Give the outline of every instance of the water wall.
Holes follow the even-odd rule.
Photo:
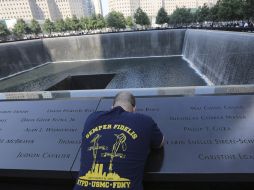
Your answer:
[[[220,32],[216,31],[194,30],[179,30],[158,30],[152,31],[113,33],[98,35],[88,35],[45,39],[22,42],[17,42],[0,44],[0,78],[44,64],[48,62],[85,60],[96,59],[126,58],[131,57],[162,56],[167,56],[182,55],[185,59],[196,67],[199,72],[207,77],[210,81],[216,85],[231,84],[254,84],[254,35],[246,33]]]
[[[18,42],[4,43],[0,44],[0,78],[1,78],[29,69],[37,66],[52,61],[48,52],[44,47],[42,40],[34,40],[32,41],[26,41]]]
[[[254,84],[254,35],[246,33],[224,32],[215,31],[193,30],[187,30],[186,32],[184,44],[183,49],[183,55],[185,59],[191,63],[203,74],[211,81],[216,85],[233,84]]]
[[[44,43],[51,55],[53,61],[67,61],[78,60],[101,59],[132,57],[156,56],[182,55],[182,48],[184,40],[184,35],[186,30],[164,30],[162,31],[152,31],[136,32],[114,33],[100,35],[96,35],[76,36],[67,38],[45,39]]]

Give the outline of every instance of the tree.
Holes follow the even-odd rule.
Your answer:
[[[76,15],[73,15],[72,19],[71,20],[71,29],[75,31],[78,31],[80,28],[80,24],[79,20]]]
[[[69,31],[72,30],[72,19],[68,17],[65,19],[66,29],[67,30]]]
[[[48,19],[46,19],[44,23],[43,28],[47,33],[51,34],[55,29],[54,23],[52,22]]]
[[[208,21],[209,19],[210,11],[209,7],[205,4],[203,6],[198,8],[195,13],[195,19],[197,22],[201,22]]]
[[[42,32],[41,28],[38,22],[39,21],[37,21],[33,19],[31,22],[30,28],[31,32],[32,33],[36,35],[36,36],[40,33]]]
[[[172,14],[170,17],[170,23],[176,25],[180,24],[181,26],[186,25],[192,22],[193,18],[193,16],[190,9],[188,9],[184,7],[185,8],[176,8],[176,9]]]
[[[0,22],[0,40],[5,40],[6,38],[10,33],[10,31],[9,31],[4,23]]]
[[[24,35],[28,33],[29,29],[28,25],[27,25],[23,19],[18,19],[16,24],[14,25],[13,32],[18,38],[22,38],[23,36]]]
[[[60,19],[56,21],[55,24],[55,31],[58,32],[65,32],[67,29],[66,25],[63,19]]]
[[[124,15],[122,13],[114,11],[113,11],[109,13],[106,19],[107,25],[108,27],[117,29],[126,28],[126,25]]]
[[[221,20],[227,21],[238,20],[243,19],[243,1],[241,0],[220,0],[219,3],[218,15]]]
[[[140,8],[139,8],[135,11],[134,15],[135,23],[141,25],[142,27],[145,26],[150,25],[150,21],[146,13]]]
[[[80,20],[80,25],[81,29],[86,30],[90,30],[89,23],[90,25],[90,19],[86,17],[82,17]]]
[[[219,0],[214,6],[210,8],[208,19],[213,22],[215,22],[219,20],[219,14],[218,16],[219,6],[219,2],[218,4]]]
[[[96,16],[96,27],[97,29],[101,29],[105,27],[106,26],[106,22],[103,16],[99,14]]]
[[[126,19],[126,25],[131,28],[134,26],[133,20],[131,16],[128,16]]]
[[[252,0],[243,0],[243,10],[245,19],[252,20],[254,19],[254,1]]]
[[[162,25],[166,23],[168,23],[168,15],[164,8],[162,8],[164,7],[160,8],[157,14],[156,19],[156,24],[158,24]]]
[[[73,16],[72,18],[68,18],[68,16],[65,20],[67,30],[78,31],[81,27],[79,19],[75,16],[77,15],[73,15]]]

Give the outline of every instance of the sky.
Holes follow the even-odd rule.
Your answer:
[[[101,0],[102,5],[103,13],[104,16],[108,14],[108,0]]]

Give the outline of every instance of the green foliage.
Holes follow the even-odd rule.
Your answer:
[[[80,29],[80,24],[79,20],[76,15],[73,15],[73,16],[71,20],[72,20],[72,25],[71,26],[72,30],[76,31]]]
[[[55,30],[55,27],[53,22],[52,22],[48,19],[46,19],[43,25],[43,27],[44,31],[45,31],[50,34]]]
[[[42,32],[41,28],[38,22],[39,21],[37,21],[33,19],[31,22],[30,28],[31,32],[32,33],[36,35],[37,35]]]
[[[193,16],[190,9],[184,8],[177,8],[170,17],[170,23],[175,25],[179,24],[182,25],[186,25],[192,22],[193,20]]]
[[[65,20],[65,22],[67,30],[77,31],[81,28],[79,19],[75,16],[77,15],[73,15],[73,16],[72,18],[68,18],[68,16]]]
[[[3,40],[10,34],[10,31],[9,31],[4,23],[0,22],[0,39],[4,39]]]
[[[190,23],[192,21],[200,22],[209,21],[214,21],[212,22],[221,21],[230,21],[246,19],[254,19],[254,0],[218,0],[216,4],[212,7],[209,8],[205,3],[203,6],[198,8],[194,14],[191,13],[189,9],[183,8],[177,8],[170,17],[170,23],[173,24],[181,24],[181,25]]]
[[[57,20],[55,23],[55,31],[58,32],[65,32],[67,29],[66,25],[63,19],[59,19],[61,20]]]
[[[243,0],[220,0],[221,1],[218,1],[219,5],[218,14],[218,18],[219,16],[220,20],[226,21],[237,20],[243,19]]]
[[[195,13],[194,16],[194,17],[197,22],[201,22],[208,21],[209,19],[210,14],[210,10],[208,6],[205,4],[203,6],[198,8]]]
[[[217,4],[210,8],[209,14],[208,18],[209,20],[214,22],[219,21],[218,13],[219,9],[219,5],[217,2]]]
[[[126,19],[126,25],[131,28],[134,26],[133,20],[131,16],[128,16]]]
[[[122,13],[114,11],[113,11],[109,13],[106,19],[107,25],[108,27],[117,29],[126,28],[126,25],[124,15]]]
[[[105,27],[106,26],[106,22],[103,16],[99,14],[98,15],[94,15],[90,18],[86,17],[82,17],[80,20],[80,28],[84,30],[101,29]]]
[[[244,17],[245,19],[249,19],[254,20],[254,0],[243,0],[243,11]]]
[[[80,25],[81,29],[85,30],[89,30],[90,28],[90,19],[86,17],[82,17],[80,20]]]
[[[147,14],[140,8],[139,8],[135,11],[134,15],[135,23],[140,25],[142,26],[146,26],[150,25],[150,21]]]
[[[65,19],[66,29],[67,30],[72,30],[72,19],[68,17]]]
[[[96,23],[94,27],[97,29],[101,29],[105,27],[106,26],[106,22],[103,16],[99,14],[95,16]]]
[[[20,19],[16,21],[18,22],[14,25],[13,32],[16,36],[20,38],[24,36],[23,35],[27,34],[29,32],[29,28],[28,26],[23,19]]]
[[[168,23],[168,15],[164,8],[162,8],[164,7],[160,8],[157,14],[156,19],[156,24],[158,24],[162,25],[163,24]]]

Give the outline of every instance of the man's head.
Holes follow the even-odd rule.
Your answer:
[[[116,95],[114,99],[113,106],[112,106],[113,108],[119,106],[120,106],[126,111],[130,112],[134,112],[136,107],[135,98],[130,92],[123,91],[121,92],[120,92]]]

